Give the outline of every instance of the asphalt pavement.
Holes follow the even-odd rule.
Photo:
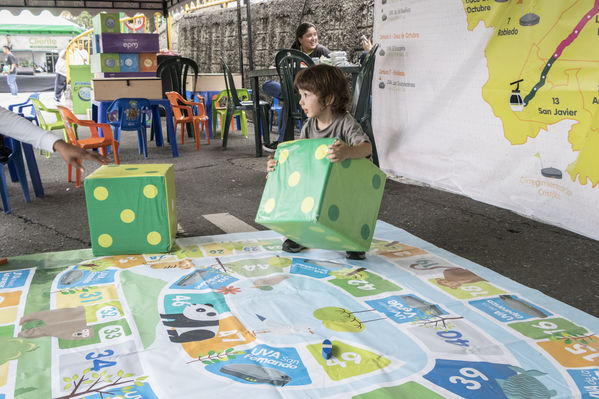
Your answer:
[[[391,177],[387,182],[378,219],[401,228],[439,247],[470,260],[591,314],[599,317],[599,276],[597,272],[599,242],[562,229],[521,216],[510,211],[492,206],[458,195],[406,181],[400,177]],[[245,138],[237,131],[230,136],[228,148],[223,151],[220,139],[201,140],[201,149],[197,152],[192,138],[179,146],[180,156],[172,159],[170,147],[158,148],[150,141],[148,160],[138,154],[135,132],[123,132],[120,156],[122,163],[173,163],[175,168],[176,198],[180,237],[222,234],[222,230],[202,215],[228,213],[258,230],[266,229],[254,222],[265,181],[266,157],[255,158],[253,137]],[[10,214],[0,213],[0,258],[29,254],[88,248],[90,244],[84,190],[67,181],[67,167],[56,153],[49,158],[38,154],[37,159],[46,195],[25,204],[19,184],[9,183],[8,189],[12,210]],[[0,106],[26,99],[28,94],[24,92],[15,99],[7,94],[0,94]],[[41,99],[50,106],[54,104],[51,93],[44,92]],[[99,166],[85,162],[87,175]]]

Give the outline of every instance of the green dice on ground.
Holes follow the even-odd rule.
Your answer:
[[[92,25],[95,35],[103,33],[120,33],[120,18],[118,13],[110,13],[102,12],[92,17]]]
[[[384,173],[367,159],[349,160],[338,163],[332,163],[326,158],[328,147],[337,139],[308,139],[282,143],[278,147],[275,155],[278,165],[268,178],[256,218],[257,222],[307,247],[336,250],[367,251],[371,242],[383,192],[386,177]]]
[[[174,168],[172,164],[137,164],[135,165],[112,165],[102,166],[84,179],[87,208],[93,254],[97,256],[104,255],[170,252],[176,234],[177,224],[175,197]]]

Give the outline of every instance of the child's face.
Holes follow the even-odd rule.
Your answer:
[[[327,108],[321,104],[317,95],[309,90],[299,89],[300,97],[299,103],[308,118],[317,118]]]

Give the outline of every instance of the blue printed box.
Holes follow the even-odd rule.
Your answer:
[[[120,72],[139,72],[139,54],[119,54],[120,64]]]

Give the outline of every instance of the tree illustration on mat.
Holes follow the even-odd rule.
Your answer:
[[[246,354],[246,351],[235,351],[234,348],[230,348],[223,351],[217,351],[210,350],[206,356],[202,353],[198,353],[198,359],[187,362],[187,363],[191,363],[200,361],[205,364],[210,364],[222,362],[231,359],[235,359],[237,356]]]
[[[92,372],[91,367],[84,370],[82,375],[75,374],[71,377],[64,377],[63,380],[66,383],[63,388],[64,391],[71,390],[68,394],[53,399],[68,399],[78,397],[88,394],[97,393],[102,397],[116,394],[110,390],[119,386],[123,390],[131,390],[133,386],[126,387],[127,384],[132,384],[138,386],[144,386],[143,381],[149,377],[143,376],[132,378],[135,374],[131,373],[126,373],[120,369],[116,374],[116,380],[112,374],[108,374],[107,370],[100,372]],[[81,399],[85,399],[83,396]]]

